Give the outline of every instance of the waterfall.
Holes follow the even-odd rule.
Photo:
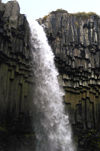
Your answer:
[[[33,56],[33,67],[34,77],[33,105],[33,111],[34,109],[33,116],[34,118],[33,125],[36,135],[36,151],[74,151],[74,149],[71,136],[71,130],[69,122],[68,115],[65,115],[64,110],[63,99],[64,93],[62,89],[60,87],[58,81],[58,77],[57,79],[58,74],[54,61],[54,55],[48,43],[45,33],[42,28],[37,22],[32,20],[32,21],[28,19],[31,34],[30,39],[31,45],[31,49]]]

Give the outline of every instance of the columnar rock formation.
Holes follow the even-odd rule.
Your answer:
[[[42,24],[47,34],[48,39],[51,46],[55,54],[55,61],[59,70],[60,74],[59,78],[62,86],[64,87],[65,93],[65,103],[69,110],[70,118],[72,125],[74,128],[74,132],[78,137],[79,147],[89,150],[89,144],[90,142],[90,147],[98,143],[98,139],[97,138],[99,134],[100,129],[100,17],[93,13],[87,13],[89,14],[84,13],[70,14],[64,10],[58,10],[53,12],[51,12],[47,17],[46,15],[43,19],[39,19],[40,24]],[[99,144],[93,149],[94,150],[99,150]]]
[[[82,13],[76,14],[70,14],[63,10],[57,10],[44,17],[43,19],[38,19],[45,29],[50,44],[55,54],[55,61],[58,69],[60,73],[59,80],[61,84],[65,90],[65,105],[69,110],[70,120],[72,124],[74,135],[75,141],[78,144],[79,150],[84,151],[100,151],[100,142],[99,144],[100,136],[100,73],[100,17],[93,13],[86,14]],[[11,1],[6,4],[2,4],[0,0],[0,137],[0,149],[4,151],[12,151],[16,148],[15,144],[17,138],[12,136],[18,134],[18,138],[20,142],[20,135],[25,138],[27,144],[33,143],[33,139],[34,137],[31,130],[31,116],[32,90],[34,88],[32,68],[32,55],[30,50],[29,35],[29,29],[27,21],[25,16],[20,14],[20,9],[18,3],[14,1]],[[27,146],[29,151],[32,150],[32,144]],[[31,142],[29,137],[32,137]],[[9,142],[13,140],[13,143]],[[19,147],[17,150],[20,151]],[[18,143],[17,147],[20,145]],[[29,146],[31,146],[30,150]]]
[[[20,14],[20,9],[18,3],[14,1],[10,1],[6,4],[0,3],[0,150],[7,151],[11,150],[10,151],[16,150],[20,151],[21,146],[23,143],[23,138],[25,138],[26,142],[24,145],[27,149],[27,144],[28,144],[27,140],[27,138],[29,142],[29,138],[33,135],[31,130],[32,127],[30,114],[31,110],[32,96],[33,81],[32,68],[32,56],[29,47],[30,47],[29,40],[29,29],[27,21],[25,16]],[[29,145],[27,150],[30,150],[31,145]],[[31,139],[33,142],[32,138]],[[24,150],[26,149],[21,149]]]
[[[31,91],[29,91],[29,86],[30,88],[32,83],[31,76],[32,78],[31,65],[31,53],[29,49],[29,29],[28,24],[24,15],[20,15],[19,12],[19,6],[17,2],[13,2],[11,1],[6,4],[0,4],[0,112],[6,114],[7,108],[12,114],[13,110],[16,114],[20,114],[19,113],[27,110],[29,104],[29,100],[31,100],[30,95]],[[1,112],[4,111],[6,112]]]

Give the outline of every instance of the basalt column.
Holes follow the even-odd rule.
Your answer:
[[[86,150],[90,151],[92,149],[96,151],[100,149],[99,139],[100,135],[99,136],[100,130],[100,17],[93,13],[87,13],[89,14],[84,13],[70,14],[64,10],[57,10],[44,17],[43,19],[39,19],[40,24],[42,24],[47,34],[48,39],[50,43],[55,54],[55,61],[57,66],[60,73],[59,80],[65,91],[65,106],[69,109],[70,121],[71,121],[75,138],[75,141],[80,149]]]
[[[29,28],[28,23],[25,16],[20,14],[20,9],[18,3],[14,1],[10,1],[6,4],[0,3],[0,146],[0,150],[4,149],[6,151],[6,147],[9,150],[13,150],[17,149],[18,145],[18,143],[16,148],[17,138],[18,137],[14,135],[18,135],[19,142],[21,142],[20,138],[20,134],[22,136],[21,139],[23,138],[27,139],[32,135],[31,112],[32,95],[33,83],[32,63],[31,58],[32,57],[31,52],[29,48],[30,47],[29,40]]]

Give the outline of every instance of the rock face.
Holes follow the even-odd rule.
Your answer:
[[[65,107],[68,108],[73,130],[75,142],[79,151],[100,151],[100,87],[100,17],[93,13],[86,14],[82,13],[78,14],[70,14],[63,10],[58,10],[44,17],[43,19],[39,19],[40,24],[42,24],[45,29],[50,44],[54,52],[55,56],[55,61],[58,69],[60,73],[59,78],[60,83],[64,87],[65,91]],[[29,29],[27,21],[25,16],[20,14],[20,9],[18,3],[15,1],[11,1],[6,4],[1,3],[1,0],[0,1],[0,151],[23,151],[33,151],[35,144],[35,136],[32,129],[32,124],[31,115],[32,94],[34,83],[32,69],[32,55],[30,50],[29,35]]]
[[[55,54],[55,61],[58,69],[60,73],[59,79],[65,91],[65,103],[69,111],[70,119],[73,128],[75,140],[77,143],[78,150],[91,151],[100,151],[100,141],[99,143],[100,137],[100,17],[94,13],[90,13],[86,14],[87,13],[70,14],[64,10],[58,10],[51,13],[47,16],[46,15],[43,19],[39,19],[40,24],[42,24],[47,34],[48,39],[51,46]]]
[[[6,4],[0,3],[0,150],[5,151],[12,151],[17,150],[15,151],[29,150],[27,151],[33,150],[33,139],[31,119],[31,115],[32,91],[33,86],[32,63],[32,57],[29,47],[30,49],[29,38],[29,29],[27,21],[25,16],[20,14],[20,9],[18,3],[14,1],[10,1]],[[25,148],[22,147],[24,146]]]

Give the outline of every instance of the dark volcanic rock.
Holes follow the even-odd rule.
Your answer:
[[[42,19],[38,19],[41,25],[42,23],[45,30],[50,44],[55,54],[55,61],[57,66],[60,73],[59,77],[61,84],[64,88],[65,92],[65,103],[69,110],[70,119],[72,124],[75,135],[75,139],[80,150],[96,151],[100,150],[99,140],[100,134],[99,136],[100,130],[100,17],[94,13],[90,13],[86,14],[87,13],[70,14],[66,11],[62,10],[59,10],[52,12],[47,16]]]
[[[57,10],[44,17],[45,18],[39,20],[40,24],[44,24],[45,31],[46,31],[49,42],[55,54],[55,61],[57,66],[60,73],[59,77],[59,81],[60,81],[65,90],[65,106],[69,109],[70,120],[72,124],[74,135],[75,141],[80,151],[100,151],[100,95],[100,17],[93,13],[86,14],[82,13],[76,14],[70,14],[64,10]],[[35,144],[35,135],[32,128],[32,120],[31,115],[32,111],[31,107],[32,101],[33,88],[34,88],[32,68],[32,55],[30,50],[29,35],[29,29],[27,21],[25,16],[20,14],[20,9],[18,3],[15,1],[11,1],[6,4],[2,4],[0,0],[0,151],[21,151],[29,151],[34,150]]]
[[[1,83],[0,90],[0,112],[7,114],[6,113],[8,107],[8,111],[17,113],[25,111],[28,109],[28,100],[32,100],[28,97],[32,97],[30,95],[30,90],[29,92],[27,91],[29,87],[30,87],[32,83],[31,60],[31,52],[29,48],[29,29],[27,21],[25,16],[24,15],[20,15],[19,10],[19,6],[17,2],[13,1],[10,1],[6,4],[0,4],[0,10],[1,14],[0,23],[0,85]],[[6,112],[1,112],[4,110]],[[27,100],[24,102],[22,101]]]
[[[18,3],[15,1],[10,1],[6,4],[0,3],[0,151],[14,151],[14,150],[18,151],[22,150],[27,151],[33,150],[34,146],[34,135],[32,127],[31,111],[32,97],[33,82],[32,63],[32,55],[30,49],[29,37],[30,33],[28,23],[25,16],[20,14],[20,9]]]

